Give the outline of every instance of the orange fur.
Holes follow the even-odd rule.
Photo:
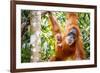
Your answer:
[[[53,61],[61,61],[68,60],[70,58],[72,60],[85,59],[85,52],[83,48],[83,43],[81,34],[78,24],[78,15],[75,13],[70,12],[69,14],[68,12],[66,18],[67,16],[67,23],[65,29],[66,27],[66,32],[65,32],[63,37],[60,31],[60,29],[57,22],[54,17],[50,14],[50,19],[52,23],[52,31],[53,31],[55,36],[58,34],[60,34],[61,38],[60,42],[58,43],[56,43],[55,52],[55,56],[51,57],[50,60]],[[65,42],[65,38],[66,36],[72,28],[75,28],[77,30],[76,39],[75,43],[74,44],[70,46]],[[57,38],[57,37],[54,38],[58,39]]]

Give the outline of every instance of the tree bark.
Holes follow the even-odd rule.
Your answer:
[[[40,61],[40,52],[39,54],[40,50],[41,46],[40,47],[41,40],[40,36],[41,28],[41,23],[40,25],[41,21],[41,12],[39,11],[31,11],[31,13],[32,17],[30,18],[31,28],[32,30],[30,31],[34,32],[30,37],[30,43],[32,46],[31,50],[32,52],[31,58],[31,62],[36,62]]]

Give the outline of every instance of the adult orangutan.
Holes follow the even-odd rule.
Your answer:
[[[78,17],[77,13],[70,12],[66,14],[67,19],[67,23],[65,27],[65,31],[67,31],[62,35],[60,28],[56,19],[52,14],[52,12],[49,12],[49,16],[51,23],[52,29],[52,33],[53,31],[56,40],[55,53],[55,55],[51,57],[50,56],[50,61],[61,61],[70,60],[68,59],[73,60],[80,60],[85,59],[86,55],[85,57],[85,50],[83,48],[83,43],[81,34],[80,29],[78,25]]]

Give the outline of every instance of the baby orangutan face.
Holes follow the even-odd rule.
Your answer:
[[[61,33],[57,33],[55,36],[56,40],[57,40],[57,44],[61,43],[62,39]]]
[[[70,46],[70,45],[74,44],[74,43],[76,40],[77,30],[74,28],[72,28],[69,32],[65,38],[66,43]]]

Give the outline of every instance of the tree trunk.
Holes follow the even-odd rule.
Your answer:
[[[41,12],[39,11],[31,11],[31,16],[33,17],[30,18],[31,28],[33,30],[30,30],[34,33],[30,36],[30,43],[32,46],[31,50],[32,52],[31,58],[31,62],[36,62],[40,61],[40,52],[39,54],[40,50],[41,46],[40,47],[41,40],[40,36],[41,28],[41,23],[40,25],[41,21]]]

